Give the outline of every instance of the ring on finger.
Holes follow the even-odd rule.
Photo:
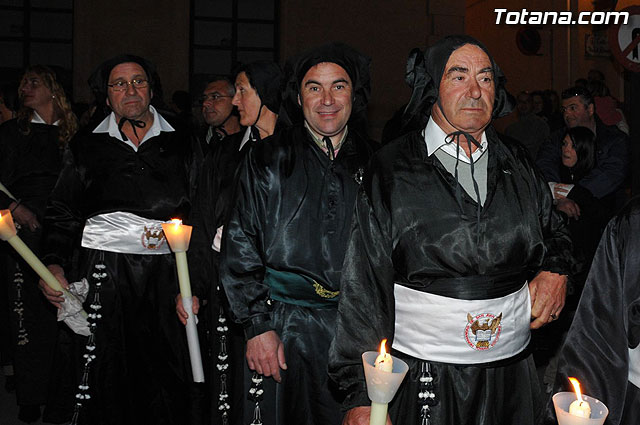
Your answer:
[[[555,313],[551,313],[553,314],[550,314],[551,319],[553,320],[557,320],[558,318],[558,317]]]

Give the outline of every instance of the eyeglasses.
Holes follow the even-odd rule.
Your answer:
[[[209,94],[205,94],[201,96],[198,100],[200,104],[204,104],[207,101],[217,102],[223,98],[230,98],[234,96],[226,95],[222,95],[218,93],[211,93]]]
[[[112,88],[113,91],[118,92],[127,90],[129,85],[136,89],[140,89],[148,87],[148,81],[144,79],[134,79],[130,81],[124,81],[120,80],[110,84],[107,84],[108,87]]]

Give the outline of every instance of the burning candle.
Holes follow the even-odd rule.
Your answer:
[[[63,293],[66,299],[76,298],[69,291],[62,287],[58,281],[48,268],[39,260],[28,246],[21,240],[16,231],[12,216],[9,210],[2,210],[0,213],[0,239],[8,242],[24,260],[39,276],[50,288]],[[87,314],[81,309],[80,314],[86,318]]]
[[[386,346],[387,339],[383,339],[380,346],[380,353],[376,359],[374,363],[374,367],[382,371],[387,372],[392,372],[393,368],[393,360],[390,354],[386,352]]]
[[[168,223],[163,223],[162,225],[165,237],[175,255],[181,297],[183,306],[188,315],[186,329],[187,339],[194,382],[204,382],[204,376],[200,350],[199,340],[195,321],[195,317],[192,310],[192,297],[186,252],[188,249],[192,230],[191,226],[183,225],[181,220],[177,219],[173,219]]]
[[[568,377],[573,386],[576,394],[577,399],[570,404],[569,409],[569,413],[575,416],[586,418],[591,418],[591,407],[587,401],[583,400],[581,392],[580,387],[579,381],[573,377]]]

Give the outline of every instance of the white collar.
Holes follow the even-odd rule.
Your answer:
[[[240,144],[239,150],[241,150],[244,145],[250,140],[251,136],[251,126],[248,126],[246,129]]]
[[[107,133],[112,137],[117,139],[132,147],[136,152],[139,146],[149,139],[158,135],[162,132],[172,132],[176,130],[158,113],[154,107],[150,105],[149,108],[153,115],[153,123],[137,147],[129,140],[123,138],[118,128],[118,124],[115,118],[115,113],[113,112],[102,121],[93,131],[93,133]]]
[[[32,118],[30,122],[32,123],[41,124],[47,124],[42,117],[38,114],[36,110],[33,110],[33,113]],[[56,120],[55,122],[50,125],[58,126],[60,121],[61,120]]]
[[[456,143],[447,143],[446,141],[447,135],[431,117],[430,117],[423,134],[426,143],[428,156],[430,156],[439,149],[456,159],[457,151]],[[484,153],[487,149],[488,145],[486,134],[483,130],[480,140],[481,146],[472,153],[471,157],[475,163]],[[459,149],[460,154],[458,159],[463,162],[470,163],[471,161],[463,149]]]

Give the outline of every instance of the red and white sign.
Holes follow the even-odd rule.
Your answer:
[[[612,53],[618,62],[627,69],[633,72],[640,72],[640,6],[631,6],[620,11],[623,12],[629,12],[629,18],[626,24],[621,23],[612,25],[609,29],[609,41]]]

